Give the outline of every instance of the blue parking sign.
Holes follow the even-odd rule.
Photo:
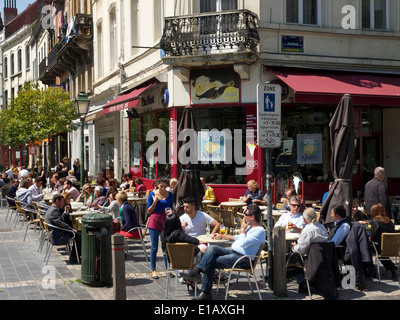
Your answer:
[[[275,94],[265,93],[264,94],[264,111],[267,112],[275,112]]]

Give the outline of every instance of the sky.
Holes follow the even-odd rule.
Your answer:
[[[27,8],[28,5],[33,3],[36,1],[34,0],[16,0],[16,5],[18,10],[18,14],[20,13]],[[0,8],[1,16],[3,19],[3,15],[4,11],[3,11],[5,0],[0,0]]]

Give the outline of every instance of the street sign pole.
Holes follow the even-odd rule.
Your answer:
[[[266,149],[266,170],[267,210],[267,231],[268,253],[268,260],[266,273],[268,276],[269,287],[272,288],[273,282],[272,255],[273,257],[273,242],[272,231],[273,227],[272,206],[272,163],[271,150],[281,146],[281,86],[276,84],[261,83],[257,85],[257,134],[258,146]]]

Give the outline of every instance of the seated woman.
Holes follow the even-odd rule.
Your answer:
[[[212,187],[206,185],[206,182],[204,178],[202,176],[200,179],[202,184],[204,188],[205,194],[203,198],[203,200],[211,200],[213,204],[214,202],[215,204],[216,198]]]
[[[353,199],[352,206],[352,222],[358,221],[359,223],[364,224],[368,224],[368,216],[364,214],[358,209],[359,205],[359,201],[357,199]]]
[[[370,236],[370,240],[378,244],[376,245],[378,253],[380,253],[381,249],[382,233],[391,233],[395,232],[395,227],[393,223],[387,214],[385,208],[382,204],[378,203],[371,207],[371,232]],[[380,260],[383,265],[386,269],[392,273],[393,279],[397,279],[397,272],[396,268],[394,264],[391,260]]]
[[[194,259],[193,264],[197,265],[201,258],[201,252],[198,246],[199,244],[199,240],[193,237],[186,234],[182,227],[181,221],[177,215],[173,214],[168,214],[165,219],[163,230],[160,235],[161,239],[161,244],[164,255],[169,262],[169,259],[166,244],[169,243],[188,243],[196,245],[195,250]],[[194,287],[194,283],[190,281],[186,281],[186,285]]]
[[[244,197],[240,198],[249,205],[249,204],[253,204],[262,205],[261,202],[262,202],[265,195],[265,193],[260,189],[259,188],[258,183],[254,180],[249,180],[247,183],[248,190],[244,193]]]
[[[141,178],[137,177],[134,181],[134,185],[135,187],[134,192],[136,192],[144,195],[146,191],[146,187],[143,182]]]
[[[119,217],[119,210],[120,208],[116,199],[117,192],[114,188],[110,187],[108,191],[108,203],[107,205],[103,204],[103,206],[98,206],[99,209],[105,213],[110,215],[114,218],[112,219],[118,219]]]
[[[92,192],[92,188],[90,184],[88,183],[83,186],[81,194],[80,194],[76,200],[78,202],[83,202],[85,206],[90,206],[92,203],[94,199],[94,193]]]
[[[127,201],[128,197],[126,191],[122,191],[117,193],[116,198],[117,202],[120,207],[119,212],[119,217],[115,220],[116,228],[113,229],[128,238],[136,239],[140,238],[139,229],[134,230],[130,232],[127,232],[131,229],[140,226],[137,219],[136,213],[132,205]]]

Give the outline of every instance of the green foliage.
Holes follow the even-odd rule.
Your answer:
[[[26,82],[16,98],[11,100],[7,108],[0,112],[0,143],[11,147],[15,147],[19,145],[30,144],[48,138],[52,135],[75,130],[77,128],[71,122],[79,117],[76,110],[75,103],[69,99],[69,94],[61,89],[56,87],[49,87],[44,90],[40,90],[37,85]]]

